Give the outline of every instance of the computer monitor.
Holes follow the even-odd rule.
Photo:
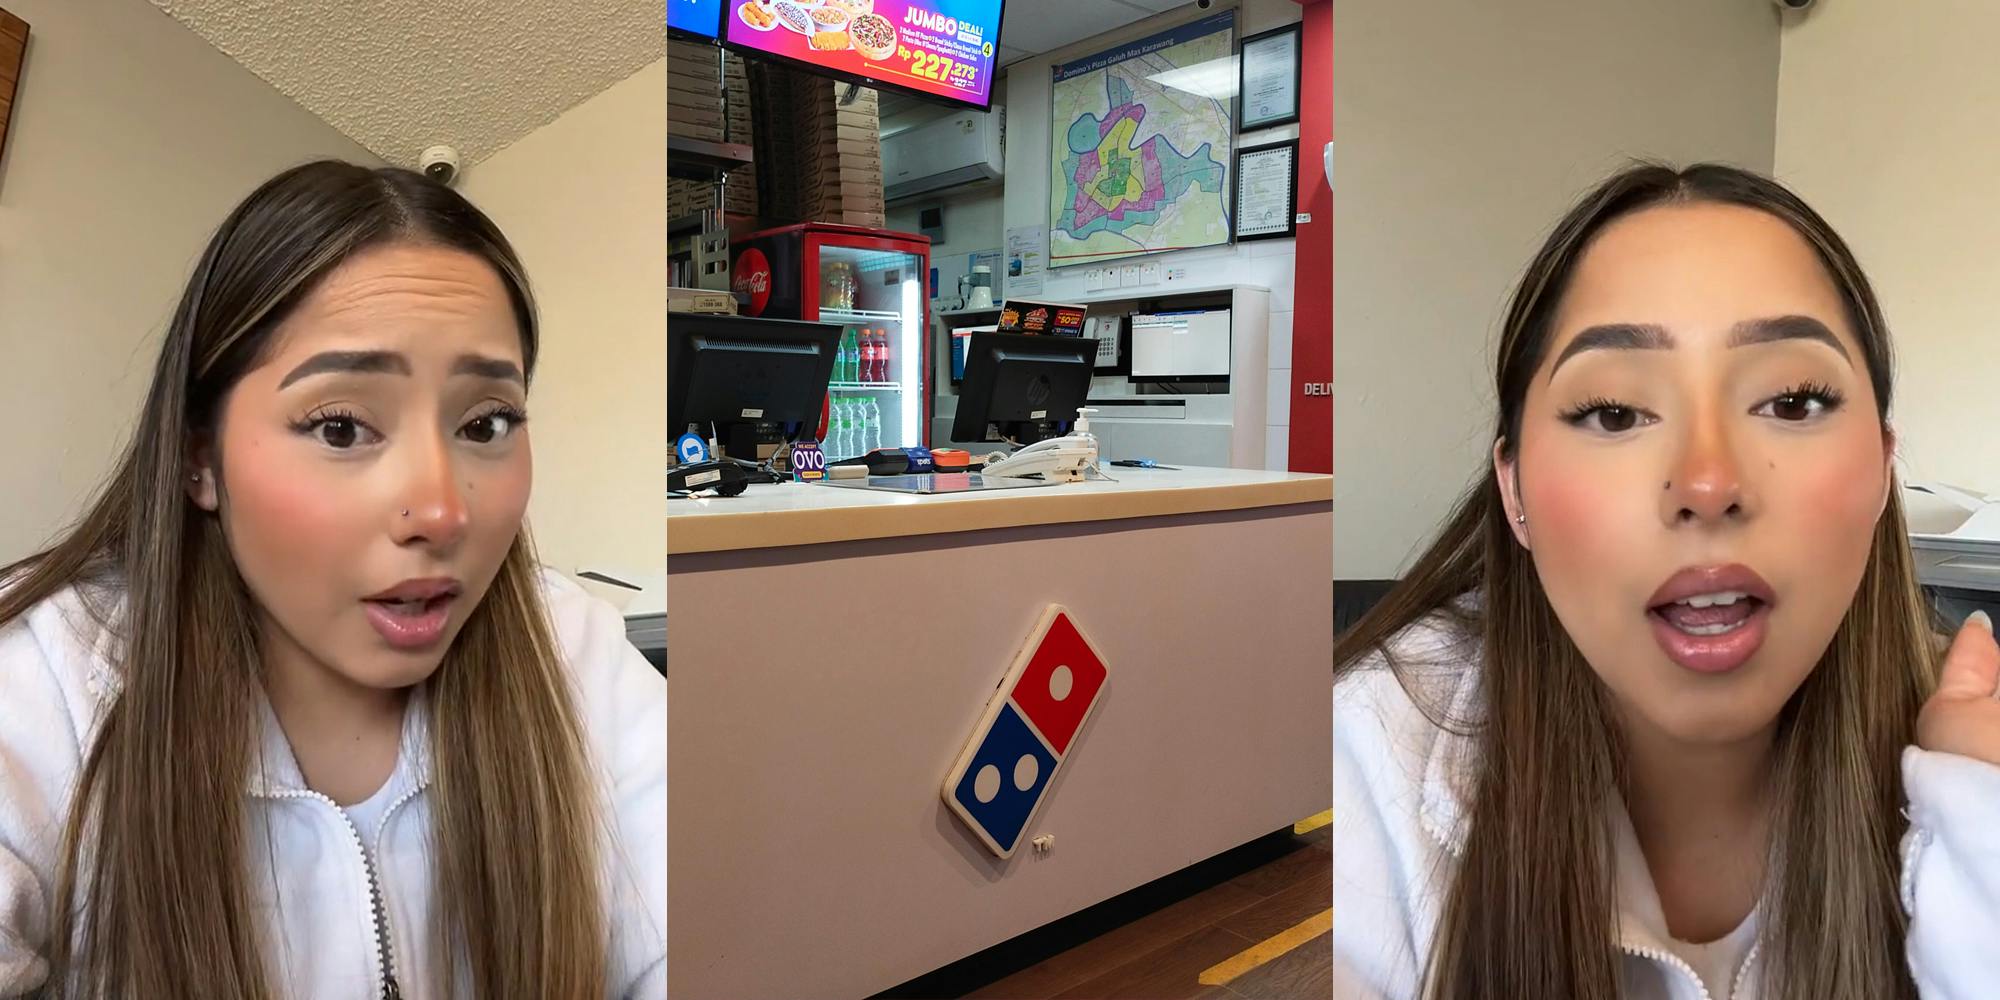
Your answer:
[[[1024,445],[1056,434],[1055,425],[1072,423],[1087,399],[1097,348],[1096,341],[1084,338],[980,332],[970,335],[966,365],[951,436],[954,441],[972,443],[986,440],[989,426],[998,424],[1002,438]]]
[[[815,431],[826,398],[842,330],[837,324],[670,312],[668,324],[668,428],[671,436],[680,436],[692,423],[705,438],[713,427],[716,438],[730,457],[755,461],[758,443],[796,439],[803,425]]]

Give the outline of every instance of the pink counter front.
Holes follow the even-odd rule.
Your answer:
[[[1323,811],[1330,802],[1331,480],[1320,475],[1194,470],[1117,470],[1121,480],[965,497],[921,497],[810,486],[757,487],[735,500],[672,501],[668,525],[670,636],[670,993],[677,997],[863,998]],[[1016,653],[1051,603],[1064,606],[1104,659],[1109,679],[1012,856],[1002,861],[946,806],[940,788]],[[1045,853],[1024,846],[1034,837],[1051,838]]]

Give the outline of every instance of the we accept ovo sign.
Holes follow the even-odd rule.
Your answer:
[[[1074,751],[1075,740],[1100,700],[1108,676],[1104,659],[1079,630],[1064,607],[1050,605],[1003,678],[943,784],[944,802],[997,857],[1009,858],[1046,799],[1055,776]]]

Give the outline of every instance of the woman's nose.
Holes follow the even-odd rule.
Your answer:
[[[1725,421],[1718,415],[1706,415],[1689,424],[1662,489],[1661,516],[1670,526],[1690,522],[1718,522],[1747,519],[1755,508],[1746,488],[1740,457]]]
[[[433,440],[412,445],[398,512],[396,534],[399,541],[407,544],[420,542],[445,547],[455,545],[463,536],[469,522],[469,510],[462,486],[458,481],[449,442]]]

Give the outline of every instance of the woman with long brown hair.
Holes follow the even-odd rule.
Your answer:
[[[1946,650],[1914,578],[1893,468],[1890,347],[1881,312],[1854,257],[1823,219],[1776,182],[1724,166],[1642,166],[1612,177],[1565,216],[1529,267],[1510,304],[1499,349],[1492,463],[1395,590],[1335,646],[1334,988],[1338,997],[1867,1000],[1991,996],[2000,985],[2000,660],[1989,623],[1975,615]]]
[[[214,233],[168,326],[145,405],[116,469],[83,517],[48,549],[0,572],[0,996],[274,998],[665,996],[665,684],[628,643],[614,611],[536,564],[522,523],[532,475],[525,411],[538,345],[535,310],[518,258],[493,223],[456,193],[415,173],[323,161],[286,171],[254,191]]]

